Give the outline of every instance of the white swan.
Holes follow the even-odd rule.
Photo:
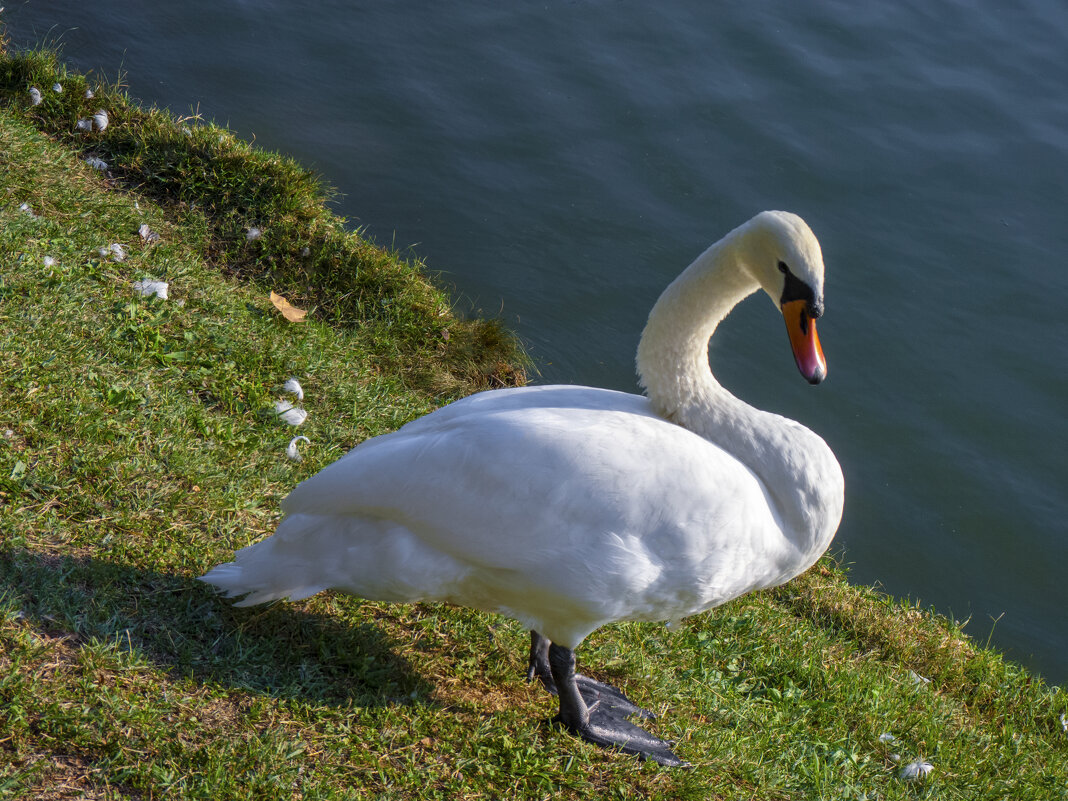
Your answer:
[[[586,739],[673,765],[682,764],[666,744],[625,719],[630,714],[649,716],[615,689],[575,673],[573,650],[596,628],[619,620],[676,620],[711,608],[750,591],[782,584],[811,566],[829,545],[842,516],[844,488],[840,466],[823,440],[794,421],[750,407],[719,386],[708,369],[707,341],[732,307],[760,287],[784,314],[797,365],[806,379],[817,384],[827,372],[813,322],[823,311],[823,265],[819,242],[799,216],[764,211],[709,248],[665,290],[649,316],[637,353],[637,368],[648,397],[580,386],[541,386],[483,392],[453,403],[388,434],[369,440],[294,489],[282,504],[286,516],[272,537],[237,552],[235,561],[216,567],[202,578],[248,606],[281,598],[302,599],[329,588],[386,601],[446,601],[512,616],[531,629],[530,674],[560,696],[560,722]]]

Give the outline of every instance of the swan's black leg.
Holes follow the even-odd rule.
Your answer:
[[[527,681],[531,682],[536,678],[540,680],[545,689],[555,696],[557,691],[552,676],[548,658],[548,654],[550,643],[548,639],[535,630],[530,630],[531,642],[527,676]]]
[[[613,707],[621,716],[636,715],[644,719],[654,719],[655,715],[635,704],[619,689],[581,674],[575,674],[575,681],[587,706],[597,703]],[[527,677],[528,682],[538,678],[550,694],[557,695],[557,688],[551,670],[548,657],[551,641],[536,631],[531,629],[531,643]]]
[[[586,740],[603,747],[613,747],[666,766],[685,766],[686,764],[673,753],[668,742],[659,739],[627,720],[627,715],[632,714],[614,703],[612,698],[604,695],[588,704],[585,695],[581,690],[575,672],[575,659],[573,650],[551,643],[548,650],[548,662],[560,701],[560,710],[557,721]],[[621,697],[626,698],[617,690],[611,689]],[[637,709],[628,699],[627,705]]]

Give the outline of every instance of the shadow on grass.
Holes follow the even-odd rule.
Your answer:
[[[351,624],[284,604],[249,610],[235,609],[219,599],[211,588],[187,577],[148,570],[95,558],[54,556],[19,548],[0,550],[0,596],[17,605],[27,622],[46,633],[74,635],[77,639],[128,642],[152,662],[175,675],[277,697],[298,699],[341,706],[382,706],[408,702],[414,692],[425,704],[430,688],[396,651],[408,644],[391,641],[374,622]]]

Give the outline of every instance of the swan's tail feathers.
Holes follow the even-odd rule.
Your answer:
[[[339,557],[336,533],[317,519],[301,515],[295,515],[283,520],[275,535],[237,551],[234,561],[218,565],[199,579],[216,587],[229,598],[244,596],[235,606],[251,606],[281,599],[303,600],[334,585],[332,565]]]
[[[198,579],[214,586],[228,598],[245,597],[233,605],[241,607],[256,605],[287,598],[294,601],[310,597],[325,589],[324,585],[309,585],[305,583],[284,580],[284,572],[277,570],[264,570],[235,561],[219,565]]]
[[[336,589],[369,599],[398,602],[450,599],[469,568],[423,542],[410,530],[395,522],[366,518],[296,513],[285,517],[273,536],[237,551],[234,561],[216,566],[199,579],[216,587],[230,598],[246,596],[235,605],[249,606],[285,598],[301,600],[327,589]]]

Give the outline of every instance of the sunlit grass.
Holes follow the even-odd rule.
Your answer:
[[[194,117],[178,119],[166,112],[137,106],[116,83],[94,82],[67,69],[52,51],[9,54],[0,63],[0,97],[39,129],[85,158],[102,159],[109,181],[160,203],[180,226],[202,236],[201,250],[220,271],[273,289],[332,325],[358,331],[376,366],[428,391],[456,393],[466,386],[499,386],[522,381],[523,356],[514,338],[495,320],[457,319],[447,296],[427,282],[424,268],[348,232],[343,221],[326,208],[331,193],[316,174],[278,154],[256,149],[227,130]],[[108,112],[109,124],[104,131],[82,132],[76,124],[101,108]],[[39,86],[43,100],[38,106],[30,105],[29,88]],[[438,351],[434,359],[424,358],[427,351]],[[62,87],[60,94],[50,89],[55,83]]]
[[[506,358],[508,337],[489,342],[491,358],[454,360],[434,326],[460,330],[441,294],[423,284],[414,266],[393,262],[372,290],[342,275],[366,247],[365,271],[392,258],[351,237],[311,199],[318,184],[291,165],[197,122],[191,135],[166,133],[167,115],[139,111],[115,92],[111,127],[89,147],[112,164],[112,179],[83,163],[88,141],[60,128],[85,112],[51,96],[35,110],[26,101],[29,80],[44,90],[59,79],[72,94],[85,83],[45,54],[0,61],[0,246],[0,798],[330,798],[1055,799],[1068,797],[1068,738],[1059,717],[1068,712],[1067,695],[963,636],[958,624],[865,588],[851,587],[829,562],[781,589],[752,596],[687,622],[678,633],[653,624],[618,624],[595,633],[578,653],[582,670],[614,683],[661,716],[651,724],[694,768],[670,771],[590,746],[550,725],[554,700],[525,681],[526,632],[496,616],[435,605],[387,605],[327,593],[301,603],[235,610],[194,577],[274,529],[280,497],[367,436],[389,431],[451,397],[511,374],[486,365]],[[298,430],[284,424],[270,410],[291,375],[302,382],[309,418]],[[287,323],[266,298],[274,288],[317,311],[307,323]],[[320,231],[330,256],[291,259],[307,229]],[[169,281],[169,300],[140,297],[130,283],[145,276]],[[202,186],[170,163],[193,158],[198,170],[225,176]],[[920,757],[934,766],[923,781],[900,779],[901,766]],[[309,436],[300,464],[285,458],[285,446],[296,432]],[[113,241],[125,244],[129,258],[117,263],[96,252]],[[136,232],[143,222],[161,234],[159,243],[143,243]],[[263,222],[264,240],[247,241],[242,229]],[[285,218],[288,240],[262,221]],[[189,137],[203,153],[173,154]]]

